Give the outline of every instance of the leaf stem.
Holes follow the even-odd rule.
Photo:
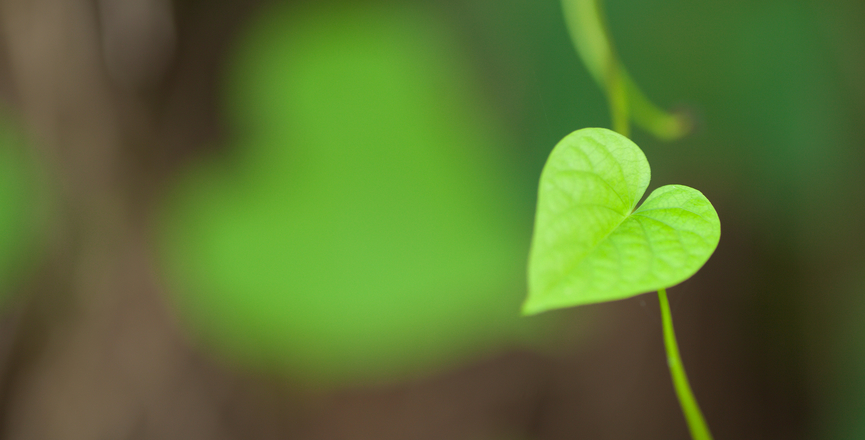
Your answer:
[[[658,293],[663,325],[663,333],[668,363],[674,387],[688,426],[692,439],[697,440],[713,440],[708,427],[691,389],[681,360],[673,326],[670,308],[665,289],[659,289]]]
[[[610,108],[613,130],[626,137],[630,137],[630,121],[628,99],[622,70],[618,64],[613,61],[608,69],[607,96]]]
[[[686,114],[669,113],[652,103],[639,88],[619,59],[609,29],[601,0],[561,0],[566,24],[573,43],[584,64],[594,79],[606,93],[611,112],[613,129],[629,138],[629,121],[633,122],[662,140],[672,140],[682,137],[691,130],[692,122]]]

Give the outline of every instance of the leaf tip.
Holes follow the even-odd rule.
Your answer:
[[[524,301],[520,309],[520,314],[523,316],[530,316],[536,314],[537,312],[533,310],[533,309],[530,304],[530,301],[527,299],[528,300]]]
[[[549,310],[549,308],[543,304],[537,302],[539,301],[534,301],[530,295],[523,303],[521,307],[521,316],[532,316]]]

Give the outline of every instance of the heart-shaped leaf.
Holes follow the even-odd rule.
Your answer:
[[[667,185],[654,190],[638,209],[633,210],[645,192],[650,179],[650,168],[644,153],[629,139],[607,129],[588,128],[571,133],[554,148],[541,175],[535,226],[529,265],[529,295],[523,306],[524,314],[533,314],[552,309],[622,299],[677,284],[687,279],[703,266],[717,246],[720,236],[720,221],[711,203],[697,190],[682,185]]]
[[[226,111],[233,125],[232,155],[190,171],[179,183],[165,205],[161,232],[164,260],[179,314],[199,339],[238,364],[291,375],[303,383],[320,385],[391,380],[431,371],[498,349],[536,330],[513,313],[521,300],[527,236],[522,217],[532,206],[516,197],[520,182],[505,157],[499,127],[483,98],[471,89],[472,67],[447,25],[418,5],[386,6],[361,2],[309,4],[299,9],[293,2],[277,2],[259,11],[238,43],[227,78]]]

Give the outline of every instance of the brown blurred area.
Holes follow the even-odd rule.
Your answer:
[[[0,322],[0,438],[13,440],[60,439],[584,439],[689,438],[666,371],[656,300],[651,294],[599,307],[608,318],[589,344],[554,355],[516,351],[411,382],[324,391],[228,368],[191,345],[166,302],[147,233],[153,207],[169,178],[207,150],[222,134],[216,95],[217,74],[237,26],[256,7],[257,1],[137,0],[1,0],[0,9],[0,95],[26,129],[39,156],[46,159],[52,190],[58,194],[58,214],[53,221],[48,256]],[[754,263],[742,258],[753,244],[745,226],[725,223],[725,239],[712,261],[730,276],[716,271],[684,284],[671,292],[682,351],[694,387],[717,438],[800,438],[802,406],[798,389],[782,389],[769,397],[756,395],[755,374],[747,363],[734,309],[744,301],[729,287],[749,283]]]

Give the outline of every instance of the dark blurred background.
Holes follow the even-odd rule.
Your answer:
[[[427,1],[1,0],[0,16],[0,439],[688,439],[667,371],[655,295],[520,318],[537,178],[547,155],[560,138],[579,127],[610,127],[606,101],[571,47],[558,1],[464,0]],[[647,95],[664,108],[684,110],[697,120],[697,130],[681,140],[664,143],[637,129],[632,136],[652,163],[652,188],[674,182],[698,188],[714,203],[723,224],[718,251],[698,274],[670,291],[679,342],[693,387],[716,439],[865,439],[865,245],[865,25],[865,3],[857,0],[783,0],[709,2],[608,0],[606,6],[610,29],[623,61]]]

